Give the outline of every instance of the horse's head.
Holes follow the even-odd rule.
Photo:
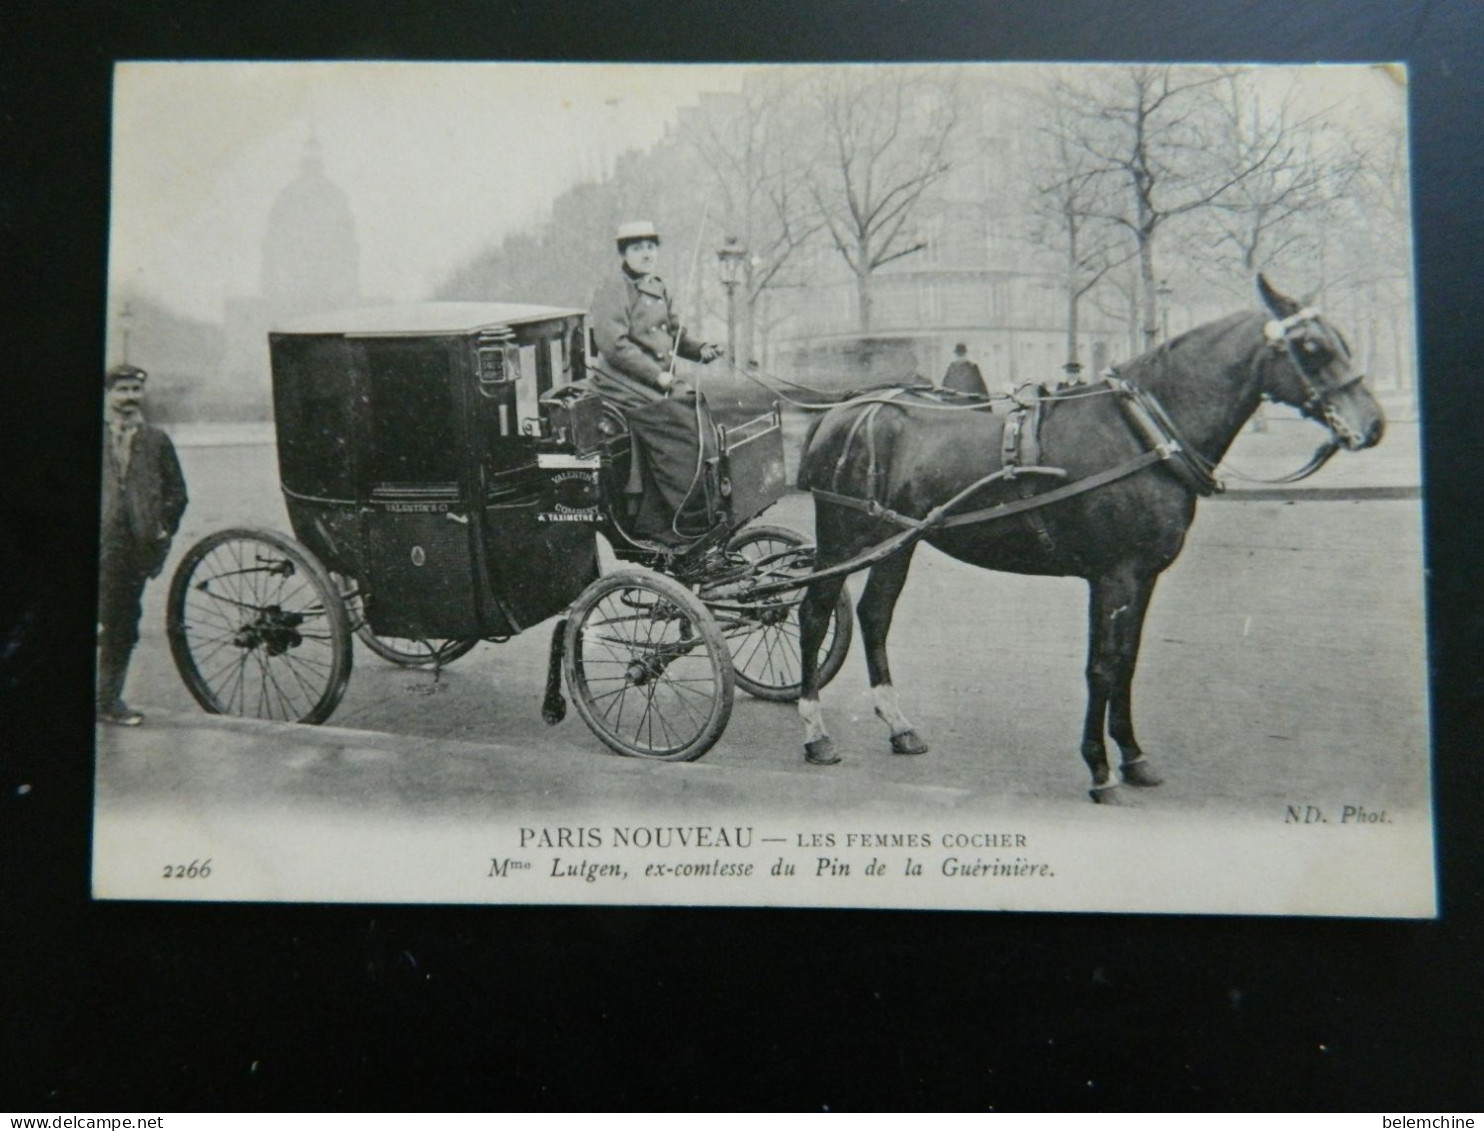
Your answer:
[[[1364,375],[1355,369],[1345,338],[1315,311],[1276,291],[1261,274],[1257,280],[1258,292],[1273,318],[1263,327],[1268,348],[1282,359],[1278,364],[1269,364],[1263,392],[1272,399],[1298,408],[1304,415],[1324,425],[1337,443],[1352,451],[1372,447],[1381,440],[1385,428],[1384,412],[1364,384]]]

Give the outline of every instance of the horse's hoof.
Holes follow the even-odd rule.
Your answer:
[[[807,762],[816,765],[832,765],[837,764],[842,760],[834,751],[832,740],[827,736],[820,739],[805,743],[805,757]]]
[[[1136,787],[1155,787],[1163,784],[1163,780],[1148,761],[1141,760],[1126,764],[1120,767],[1120,773],[1124,783]]]
[[[920,737],[915,730],[908,730],[890,736],[890,743],[893,753],[901,755],[920,755],[929,751],[929,744]]]
[[[1123,804],[1122,798],[1116,785],[1107,785],[1089,789],[1089,795],[1094,803],[1106,805],[1119,805]]]

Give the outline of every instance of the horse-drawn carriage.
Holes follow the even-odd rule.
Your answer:
[[[817,696],[842,665],[852,630],[845,576],[870,569],[858,609],[874,703],[897,754],[928,749],[896,702],[885,648],[893,611],[918,541],[982,568],[1086,578],[1092,591],[1083,750],[1096,801],[1115,797],[1104,735],[1119,743],[1121,780],[1146,787],[1160,780],[1134,737],[1130,688],[1153,583],[1180,553],[1200,495],[1217,490],[1216,465],[1263,398],[1291,405],[1328,433],[1308,465],[1274,482],[1292,482],[1316,471],[1335,450],[1372,448],[1384,435],[1384,419],[1341,335],[1318,314],[1258,281],[1266,312],[1236,314],[1190,331],[1125,364],[1092,387],[1046,392],[1014,407],[908,387],[870,391],[833,406],[809,432],[799,479],[815,496],[817,549],[786,528],[747,525],[785,490],[778,409],[719,433],[718,455],[696,470],[711,530],[683,552],[631,536],[625,489],[634,456],[623,419],[585,387],[585,320],[578,310],[470,304],[437,304],[305,323],[271,338],[281,480],[296,541],[268,531],[234,529],[211,535],[187,552],[170,589],[169,634],[177,664],[196,699],[209,711],[321,723],[341,699],[350,670],[352,633],[383,657],[402,664],[449,663],[481,640],[503,640],[557,614],[544,711],[550,722],[563,714],[562,677],[585,721],[608,747],[625,754],[671,760],[696,759],[723,733],[736,684],[762,698],[799,701],[809,762],[837,762]],[[621,568],[600,576],[596,533],[609,539]]]
[[[366,310],[303,320],[269,336],[280,478],[293,536],[244,527],[214,532],[189,549],[174,576],[168,601],[168,635],[176,664],[191,694],[208,712],[314,724],[328,719],[342,698],[353,666],[352,636],[385,660],[408,666],[450,664],[483,640],[503,641],[562,613],[554,634],[545,712],[550,722],[563,714],[562,677],[581,716],[604,743],[622,754],[670,760],[697,759],[716,742],[729,719],[735,685],[761,698],[790,700],[800,692],[797,610],[814,553],[803,537],[779,526],[747,525],[785,491],[779,410],[718,431],[718,454],[699,468],[694,489],[704,501],[711,529],[684,552],[630,535],[627,485],[633,452],[623,418],[586,387],[585,318],[577,310],[502,304],[442,303]],[[843,662],[851,634],[850,607],[842,595],[820,663],[831,676]],[[610,542],[619,568],[600,574],[599,532]]]

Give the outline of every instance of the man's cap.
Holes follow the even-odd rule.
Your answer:
[[[954,354],[963,355],[967,353],[967,347],[965,343],[960,342],[955,345],[954,350]]]
[[[622,222],[618,227],[616,233],[616,241],[621,249],[628,243],[644,240],[652,240],[657,243],[660,241],[660,235],[653,222],[645,220]]]
[[[121,381],[128,380],[143,382],[147,380],[147,372],[136,366],[125,363],[116,365],[108,369],[105,374],[105,388],[108,388]]]

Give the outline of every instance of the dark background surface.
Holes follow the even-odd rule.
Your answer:
[[[1484,626],[1479,587],[1479,301],[1484,15],[1475,3],[1098,3],[544,4],[195,5],[73,3],[8,15],[0,90],[0,225],[5,275],[4,490],[0,492],[0,728],[0,1109],[52,1112],[283,1108],[780,1107],[1477,1109],[1480,1105],[1481,927],[1478,751]],[[114,905],[88,901],[92,649],[110,67],[116,58],[922,59],[1401,60],[1411,63],[1438,807],[1443,918],[1435,923],[1043,915],[637,910]]]

